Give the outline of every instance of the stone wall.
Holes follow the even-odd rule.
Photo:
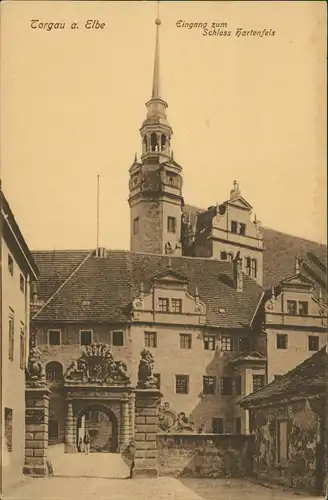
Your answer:
[[[318,489],[318,466],[324,459],[318,456],[319,447],[322,436],[320,436],[320,427],[322,430],[322,423],[317,413],[313,412],[309,403],[305,401],[300,401],[281,406],[264,408],[252,412],[252,421],[256,430],[254,466],[254,472],[259,479],[285,486],[315,493]],[[287,449],[288,456],[285,462],[279,459],[278,446],[278,425],[280,421],[285,421],[287,426]]]
[[[252,466],[254,437],[249,435],[184,434],[157,434],[157,447],[158,467],[159,475],[165,476],[166,475],[175,477],[186,476],[209,478],[242,477],[252,475]]]

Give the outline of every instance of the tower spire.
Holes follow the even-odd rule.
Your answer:
[[[156,27],[156,36],[155,51],[154,68],[153,79],[152,98],[160,98],[160,64],[159,55],[160,57],[159,50],[159,28],[161,24],[161,21],[159,15],[159,0],[157,2],[157,17],[155,21]]]

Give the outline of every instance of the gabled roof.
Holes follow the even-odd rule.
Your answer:
[[[145,295],[150,291],[154,278],[169,271],[169,261],[171,262],[172,272],[186,277],[188,284],[188,293],[195,295],[197,286],[200,300],[205,303],[207,312],[206,323],[210,326],[225,328],[240,328],[249,326],[254,311],[262,293],[262,288],[253,280],[244,274],[244,292],[237,292],[232,281],[232,264],[230,263],[207,259],[148,254],[109,250],[106,258],[97,258],[93,253],[86,257],[84,263],[74,272],[73,266],[77,267],[77,253],[59,252],[58,258],[53,251],[50,261],[61,262],[66,279],[71,271],[71,277],[35,317],[35,321],[89,322],[128,322],[131,318],[131,306],[133,299],[139,296],[142,281]],[[39,263],[41,270],[43,289],[49,297],[49,290],[45,285],[47,274],[55,275],[55,270],[48,260],[44,259],[45,269],[42,268],[42,258]],[[226,315],[219,314],[219,308],[226,308]],[[90,301],[90,307],[83,307],[84,301]],[[63,284],[63,275],[59,280]],[[80,253],[80,264],[83,257]]]
[[[0,224],[1,234],[2,232],[6,238],[6,234],[11,234],[15,241],[15,247],[25,262],[25,265],[27,265],[30,272],[32,272],[32,279],[37,279],[39,271],[28,246],[22,234],[11,209],[9,203],[6,198],[0,186]]]
[[[264,288],[268,288],[291,276],[294,271],[296,257],[300,258],[300,271],[323,290],[323,297],[326,301],[327,279],[327,246],[319,243],[295,236],[283,233],[273,229],[262,227],[264,244],[263,263],[263,282]],[[185,205],[183,210],[189,217],[192,224],[195,230],[198,216],[206,210],[190,205]]]
[[[247,408],[253,406],[259,406],[274,402],[294,396],[305,396],[313,394],[321,394],[325,393],[327,387],[328,363],[328,355],[326,346],[292,370],[281,377],[275,380],[261,389],[241,399],[238,403],[241,407]]]
[[[252,207],[242,196],[238,196],[238,197],[231,199],[225,201],[224,204],[228,204],[237,206],[238,207],[243,209],[250,210],[252,209]]]

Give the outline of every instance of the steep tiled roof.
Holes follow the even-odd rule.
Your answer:
[[[65,281],[81,263],[91,251],[85,250],[80,251],[76,250],[62,251],[33,251],[32,254],[40,272],[37,287],[39,300],[47,301],[53,294]]]
[[[35,320],[46,321],[74,321],[125,322],[129,320],[132,300],[138,296],[140,291],[140,283],[143,282],[145,294],[150,290],[153,278],[169,270],[169,256],[138,253],[123,251],[107,251],[107,258],[97,258],[93,255],[86,259],[84,263],[71,277],[36,316]],[[200,299],[206,304],[207,310],[206,320],[208,325],[226,328],[238,328],[249,325],[255,309],[262,293],[262,288],[251,278],[244,276],[244,292],[237,292],[232,283],[232,265],[229,263],[206,259],[183,257],[171,257],[172,270],[180,273],[187,278],[189,293],[194,294],[197,286]],[[83,301],[90,301],[90,306],[83,305]],[[219,309],[226,309],[226,314],[219,313]],[[70,271],[65,268],[66,276]]]
[[[306,275],[318,286],[322,287],[324,298],[326,297],[325,292],[327,289],[327,246],[322,244],[287,234],[271,229],[264,227],[263,230],[264,252],[263,256],[264,262],[264,287],[267,288],[294,274],[296,257],[301,258],[302,273]],[[198,208],[191,205],[185,205],[183,209],[188,216],[195,229],[198,214],[204,212],[204,209]]]
[[[276,400],[278,401],[296,395],[306,395],[316,393],[321,393],[325,392],[327,386],[328,364],[328,359],[327,346],[326,346],[292,370],[261,389],[243,398],[239,402],[240,406],[245,407],[261,405],[269,401],[272,402]]]
[[[34,259],[16,221],[16,220],[8,202],[0,186],[0,232],[6,238],[7,234],[13,234],[17,244],[16,248],[19,249],[20,255],[24,256],[25,261],[33,275],[34,279],[38,277],[38,269]]]

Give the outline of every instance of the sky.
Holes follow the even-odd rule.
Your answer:
[[[139,158],[141,150],[140,126],[146,115],[145,104],[151,95],[157,7],[154,1],[114,2],[26,2],[9,1],[1,4],[1,169],[2,187],[30,249],[75,249],[94,248],[96,244],[96,182],[100,174],[100,245],[108,248],[129,249],[130,225],[128,198],[128,171],[137,152]],[[253,207],[253,212],[265,227],[326,243],[326,145],[325,2],[249,2],[163,1],[160,6],[161,95],[168,103],[167,116],[174,133],[172,143],[175,159],[183,168],[185,203],[204,208],[227,199],[234,180],[239,182],[242,195]],[[226,23],[231,35],[204,36],[201,29],[177,27],[177,21]],[[63,30],[32,29],[31,22],[34,18],[42,22],[66,22]],[[276,31],[274,36],[234,36],[237,28]],[[104,29],[88,30],[84,26],[87,19],[105,23]],[[70,29],[71,22],[79,22],[79,29]]]

